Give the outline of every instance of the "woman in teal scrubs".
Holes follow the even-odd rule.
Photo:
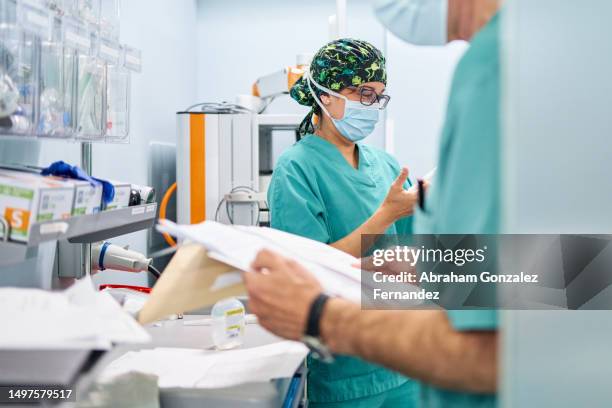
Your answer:
[[[386,83],[385,60],[380,51],[365,41],[342,39],[326,44],[314,57],[309,71],[292,87],[291,96],[299,103],[312,108],[300,126],[301,140],[281,156],[274,171],[268,194],[272,227],[323,242],[356,256],[360,256],[369,248],[362,248],[361,236],[365,234],[408,234],[412,232],[411,217],[417,193],[407,180],[408,172],[400,167],[395,159],[383,151],[359,142],[372,132],[378,120],[380,111],[385,108],[390,98],[384,94]],[[308,395],[309,405],[315,407],[413,407],[416,400],[416,382],[396,373],[353,357],[335,355],[335,361],[329,364],[309,357]],[[313,124],[313,114],[317,116],[317,124]]]

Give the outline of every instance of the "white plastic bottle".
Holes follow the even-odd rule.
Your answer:
[[[213,342],[216,348],[220,350],[228,350],[240,346],[243,342],[245,326],[245,309],[243,304],[237,299],[232,297],[218,301],[213,307],[211,312],[212,322],[212,332]]]

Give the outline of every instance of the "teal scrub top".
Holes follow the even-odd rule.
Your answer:
[[[399,174],[400,167],[394,158],[381,150],[362,144],[357,144],[359,156],[358,169],[352,167],[333,144],[315,135],[307,135],[281,155],[274,170],[268,196],[272,227],[278,229],[326,243],[332,243],[345,237],[370,218],[383,201],[391,184]],[[309,357],[308,396],[309,402],[328,403],[355,400],[368,401],[367,397],[379,395],[410,382],[416,387],[416,383],[399,374],[354,357],[337,355],[331,365]],[[412,230],[411,216],[394,223],[385,233],[391,234],[410,234]],[[415,406],[415,394],[407,392],[402,408]],[[365,403],[356,406],[369,406]]]
[[[499,12],[472,40],[470,47],[457,65],[451,87],[445,123],[441,139],[438,169],[426,198],[424,211],[417,209],[414,216],[415,234],[494,234],[498,232],[500,215],[499,168],[500,125],[499,118],[500,95],[499,38]],[[421,383],[421,403],[423,407],[496,407],[496,396],[492,395],[462,393],[440,389]],[[493,310],[473,311],[448,311],[448,317],[454,328],[461,331],[480,330],[495,330],[497,326],[497,313]]]

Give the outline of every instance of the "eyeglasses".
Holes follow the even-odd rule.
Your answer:
[[[357,88],[355,87],[351,87],[349,88],[356,92],[359,92],[360,98],[360,103],[365,106],[371,106],[376,103],[378,103],[381,110],[385,109],[387,105],[390,100],[390,96],[385,94],[377,94],[375,90],[368,86],[362,86]]]

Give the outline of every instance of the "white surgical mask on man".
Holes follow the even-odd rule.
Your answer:
[[[448,41],[448,25],[447,21],[448,11],[448,0],[378,0],[374,7],[376,15],[383,25],[395,35],[405,41],[415,45],[445,45]]]

